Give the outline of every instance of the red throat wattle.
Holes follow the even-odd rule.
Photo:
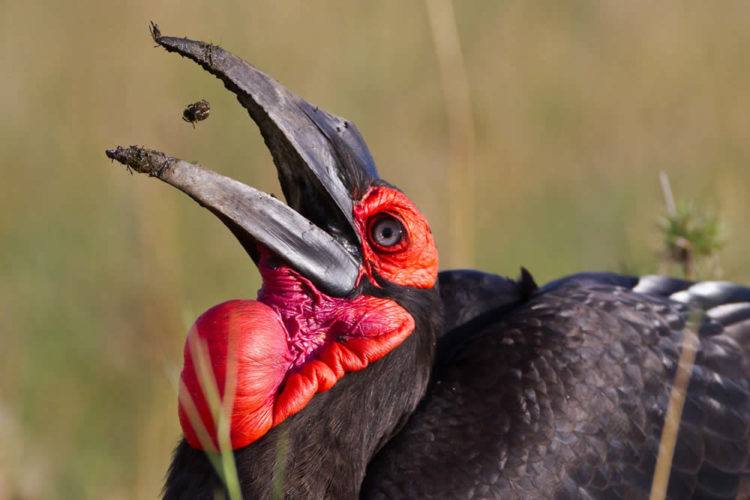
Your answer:
[[[234,385],[234,395],[228,431],[233,449],[241,448],[257,440],[288,417],[302,410],[315,394],[329,389],[348,372],[361,370],[399,346],[414,330],[414,318],[394,300],[361,294],[353,299],[331,297],[318,290],[314,284],[286,265],[282,264],[266,249],[260,247],[258,266],[264,283],[257,300],[232,300],[213,307],[199,317],[189,332],[184,351],[184,364],[181,376],[179,418],[186,439],[192,447],[205,449],[209,438],[213,448],[218,447],[216,427],[209,404],[202,389],[200,371],[211,371],[221,396]],[[396,284],[421,288],[433,287],[437,276],[437,253],[426,221],[406,197],[395,189],[375,186],[355,207],[355,217],[362,236],[364,260],[361,279],[372,279],[374,273]],[[400,251],[381,254],[366,241],[368,220],[382,211],[399,218],[407,231],[408,242]],[[196,361],[196,345],[207,347],[207,368]],[[227,379],[228,368],[237,377]]]

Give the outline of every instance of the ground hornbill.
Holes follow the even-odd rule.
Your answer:
[[[176,449],[164,491],[165,498],[213,498],[223,485],[202,450],[216,446],[220,433],[204,390],[206,375],[212,371],[220,392],[233,395],[228,431],[244,498],[548,498],[644,498],[649,492],[670,392],[684,339],[699,339],[669,480],[669,498],[735,498],[750,469],[750,289],[726,283],[697,283],[658,277],[634,278],[609,274],[578,274],[538,288],[526,271],[515,281],[475,271],[437,272],[437,254],[427,221],[403,193],[378,177],[372,157],[355,126],[306,102],[255,68],[215,45],[164,36],[153,26],[154,40],[161,46],[191,59],[223,81],[257,124],[271,152],[288,206],[271,196],[199,166],[135,146],[107,150],[107,156],[179,188],[222,219],[256,263],[264,282],[256,300],[233,300],[211,308],[197,319],[186,340],[178,412],[185,437]],[[705,311],[692,328],[688,319],[696,308]]]

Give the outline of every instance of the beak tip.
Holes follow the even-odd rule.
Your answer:
[[[211,44],[186,38],[182,38],[162,35],[159,26],[155,22],[151,21],[149,30],[152,38],[155,43],[169,52],[175,52],[198,63],[211,73],[215,73],[214,62],[214,51],[218,48]]]
[[[150,150],[137,146],[131,146],[127,147],[117,146],[117,147],[105,150],[106,156],[111,160],[117,161],[131,170],[154,177],[160,177],[163,172],[175,159],[158,151]]]
[[[152,37],[157,44],[161,35],[160,29],[157,23],[153,21],[149,21],[149,30]]]

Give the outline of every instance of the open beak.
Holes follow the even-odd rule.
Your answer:
[[[226,87],[234,93],[258,126],[272,155],[288,205],[265,193],[207,169],[155,151],[133,146],[108,150],[106,155],[137,171],[151,175],[183,191],[220,218],[232,231],[251,256],[257,258],[256,243],[261,243],[328,294],[345,297],[356,288],[361,265],[360,241],[353,219],[353,202],[360,199],[378,177],[372,156],[355,126],[310,104],[246,62],[217,46],[187,39],[162,36],[157,26],[152,23],[152,34],[156,42],[170,52],[176,52],[196,62],[223,81]]]

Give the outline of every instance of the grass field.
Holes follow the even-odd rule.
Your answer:
[[[748,215],[750,211],[750,7],[747,2],[612,1],[530,2],[519,0],[455,3],[455,15],[475,131],[470,180],[455,173],[439,58],[425,2],[270,1],[160,2],[0,2],[0,166],[3,183],[0,213],[0,498],[153,498],[158,494],[171,450],[178,438],[176,384],[184,336],[194,318],[209,306],[230,298],[254,296],[259,284],[255,268],[226,229],[182,194],[143,176],[131,176],[105,158],[103,149],[119,144],[144,144],[202,164],[267,191],[279,193],[271,160],[253,123],[219,82],[190,63],[153,47],[147,21],[158,21],[164,34],[187,35],[222,45],[267,71],[305,98],[355,122],[369,142],[382,176],[404,189],[431,218],[444,268],[471,266],[513,276],[523,264],[541,281],[583,269],[648,273],[659,269],[659,217],[665,211],[657,172],[668,171],[677,200],[690,200],[719,214],[726,234],[715,276],[750,283]],[[203,97],[212,103],[211,117],[194,128],[180,120],[183,106]],[[467,183],[464,188],[448,185],[451,178]],[[463,233],[466,241],[451,241],[451,235]],[[474,214],[471,225],[459,215]]]

